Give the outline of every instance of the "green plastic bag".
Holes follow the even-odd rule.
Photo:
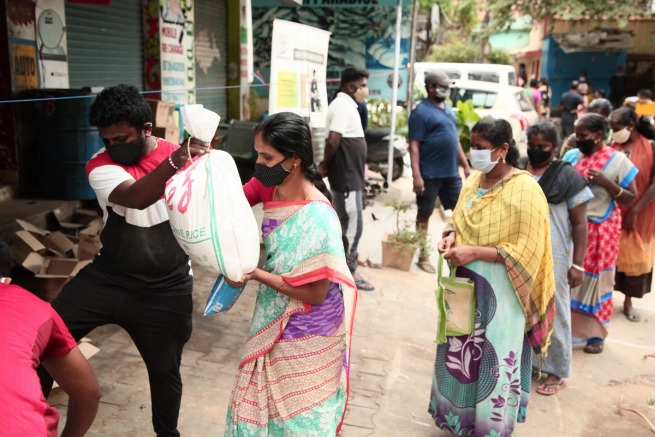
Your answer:
[[[474,282],[470,279],[466,278],[457,278],[455,275],[456,268],[451,266],[449,277],[443,277],[442,273],[442,269],[444,262],[444,254],[440,254],[438,269],[438,286],[436,290],[437,305],[439,313],[439,319],[436,342],[438,344],[445,344],[448,336],[455,336],[468,335],[473,331],[475,323],[475,308],[476,306]]]

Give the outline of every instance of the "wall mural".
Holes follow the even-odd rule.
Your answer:
[[[331,32],[327,71],[328,79],[339,78],[342,70],[347,66],[354,66],[368,69],[374,80],[368,80],[372,98],[391,98],[391,88],[386,77],[392,72],[395,31],[396,10],[392,7],[350,7],[346,8],[328,7],[252,7],[254,50],[254,65],[268,82],[270,66],[272,27],[275,18],[309,25]],[[409,52],[410,14],[411,7],[404,7],[401,31],[401,68],[406,66]],[[328,93],[333,92],[339,85],[335,82],[328,82]],[[401,72],[401,82],[406,84],[407,74]],[[257,92],[266,95],[268,89],[258,88]],[[399,94],[399,99],[404,100],[406,96],[406,91]]]

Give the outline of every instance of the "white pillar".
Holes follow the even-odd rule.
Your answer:
[[[403,0],[398,0],[396,20],[395,39],[394,65],[393,72],[393,80],[391,108],[391,126],[389,140],[388,168],[387,175],[387,183],[391,186],[393,168],[394,142],[396,123],[396,112],[398,93],[399,74],[400,52],[401,27],[402,21],[402,10]]]

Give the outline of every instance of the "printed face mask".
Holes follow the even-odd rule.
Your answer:
[[[369,95],[369,91],[368,87],[361,87],[363,88],[358,88],[354,95],[355,100],[358,102],[363,102],[367,99]]]
[[[254,170],[254,177],[260,181],[265,187],[279,186],[292,171],[284,168],[282,164],[286,159],[271,167],[261,164],[256,163]]]
[[[103,140],[107,152],[113,161],[125,165],[136,165],[144,155],[144,148],[146,140],[145,136],[141,135],[137,140],[124,144],[108,145],[108,141],[104,139]]]
[[[618,131],[613,132],[611,136],[612,141],[619,144],[623,144],[627,142],[630,136],[631,132],[626,126],[625,128]]]
[[[585,155],[590,155],[596,143],[593,139],[589,139],[585,140],[577,140],[576,143],[576,147]]]
[[[540,164],[545,162],[552,157],[553,150],[545,151],[541,149],[535,149],[528,149],[527,152],[530,163],[535,164]]]
[[[484,173],[488,173],[493,170],[499,160],[491,161],[491,152],[497,149],[490,150],[486,149],[480,150],[470,149],[470,156],[471,166],[476,170],[480,171]]]

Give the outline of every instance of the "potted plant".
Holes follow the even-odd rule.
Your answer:
[[[384,267],[390,267],[405,271],[409,271],[413,260],[417,250],[421,247],[426,254],[430,254],[430,247],[427,232],[424,230],[416,229],[413,222],[405,221],[401,223],[401,214],[407,212],[411,207],[411,203],[394,200],[396,201],[386,203],[385,206],[391,206],[396,217],[396,229],[393,233],[384,235],[382,241],[382,263]]]

